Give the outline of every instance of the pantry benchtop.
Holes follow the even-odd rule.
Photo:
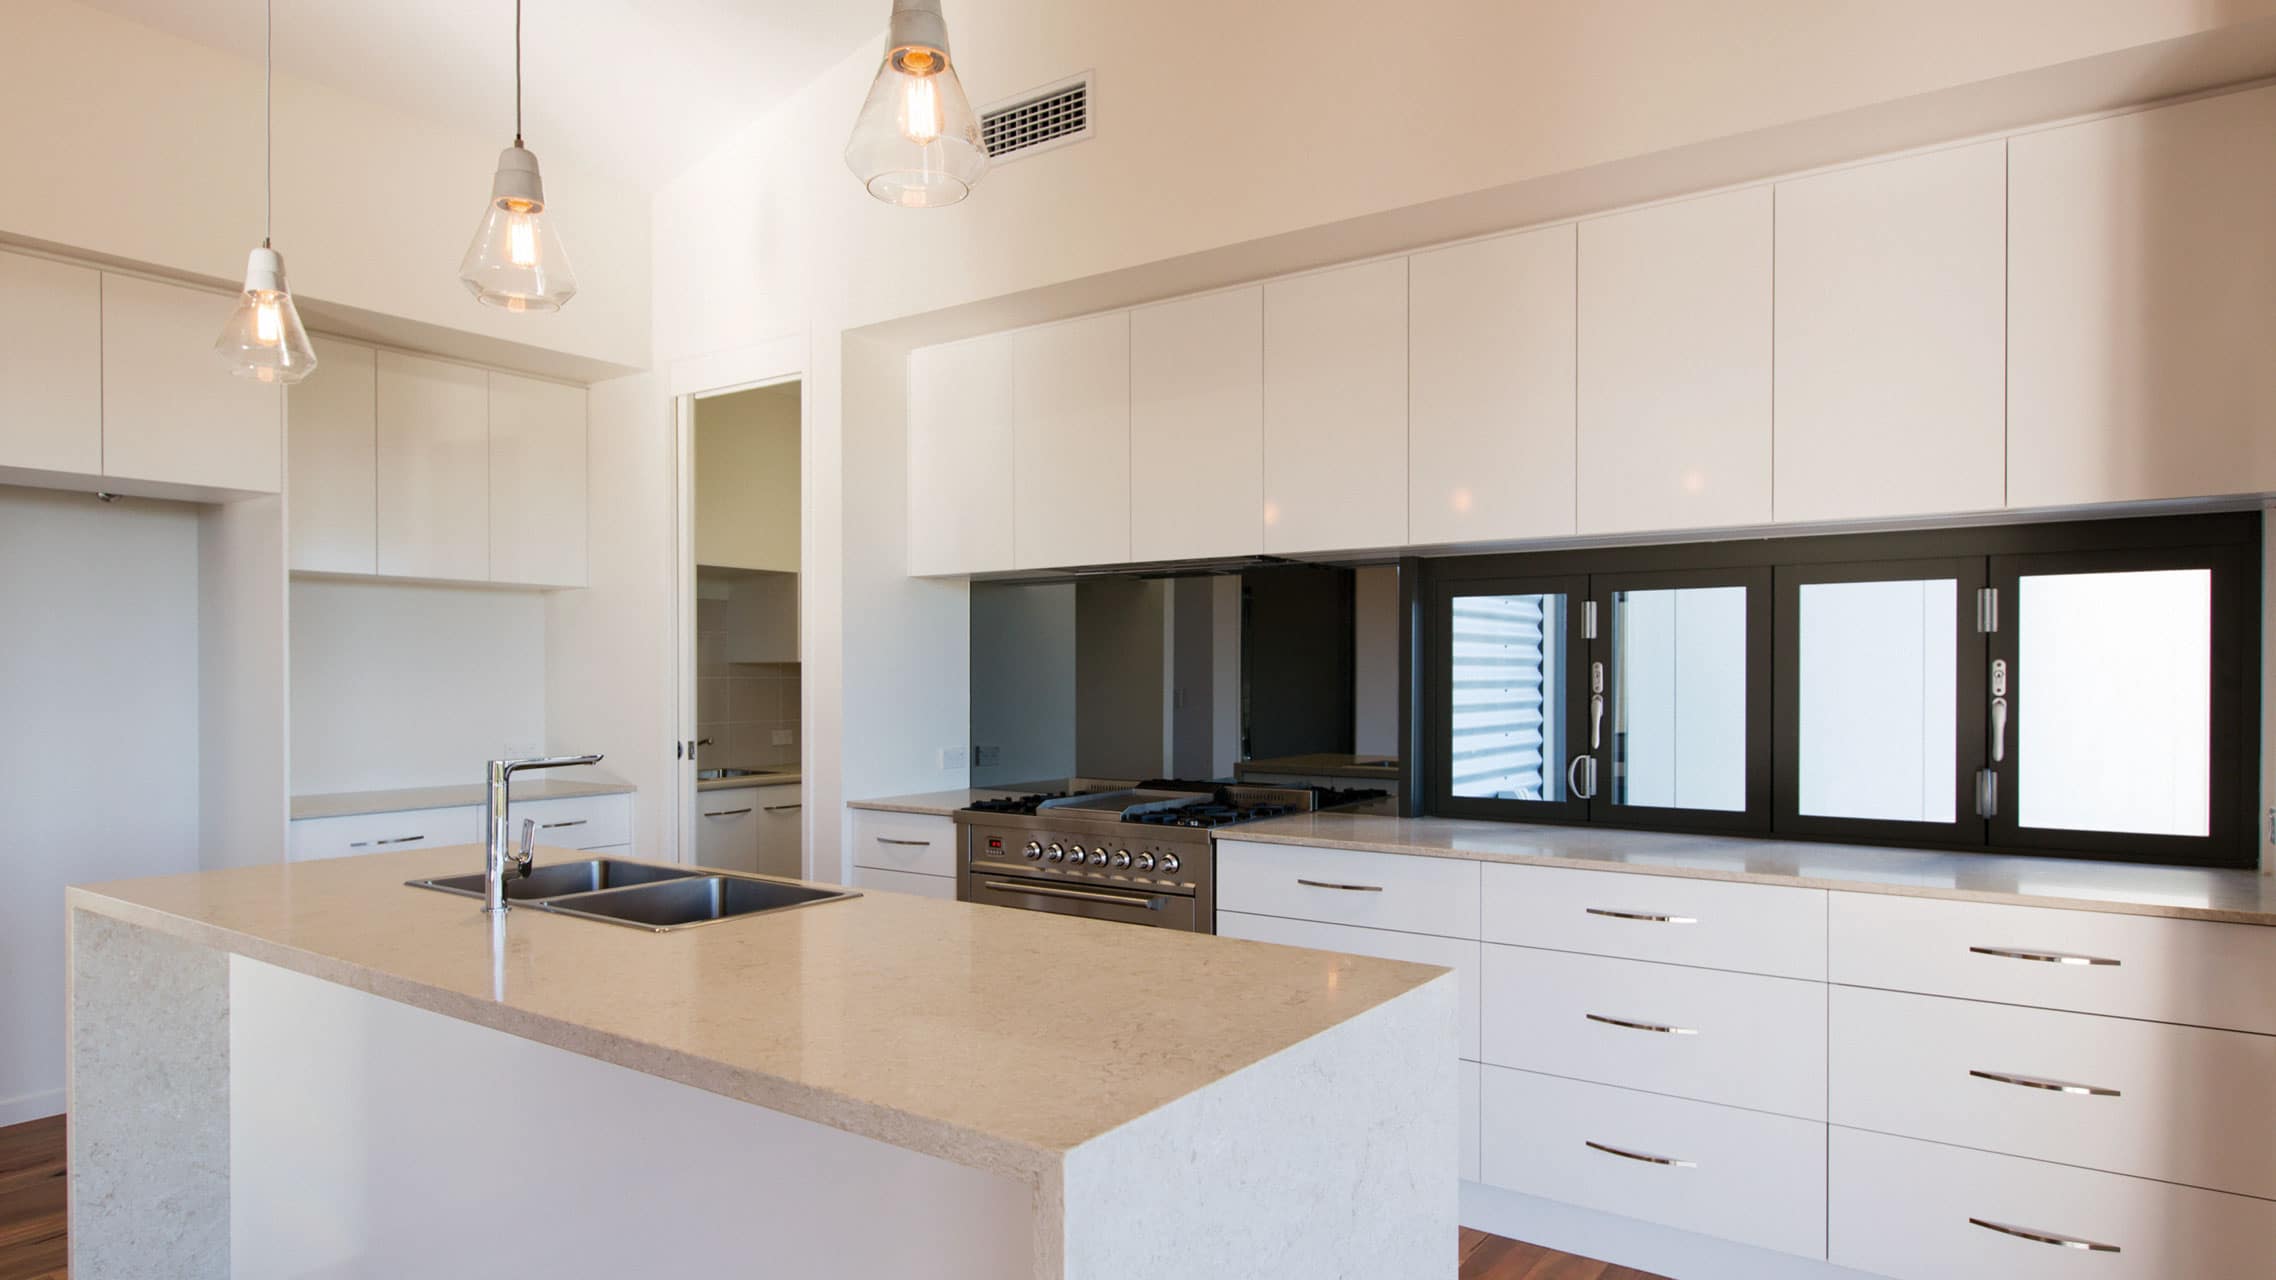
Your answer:
[[[472,806],[485,803],[485,785],[478,783],[381,790],[294,795],[290,801],[290,818],[295,821],[314,819]],[[632,793],[637,789],[632,783],[616,780],[524,777],[513,782],[513,798],[520,802]]]
[[[407,886],[404,881],[478,868],[482,850],[468,846],[240,868],[71,888],[67,895],[75,930],[83,914],[101,916],[976,1168],[1033,1179],[1055,1169],[1072,1149],[1186,1095],[1448,976],[1444,969],[885,893],[660,934],[518,908],[504,916],[501,936],[471,899]],[[1037,976],[1076,969],[1081,983],[1040,982]],[[540,862],[573,859],[571,851],[540,850]]]
[[[1356,812],[1322,812],[1265,820],[1218,832],[1221,841],[1287,844],[1432,857],[1549,866],[2247,924],[2276,927],[2276,878],[2245,869],[2215,869],[2085,860],[1991,855],[1740,837],[1695,835],[1432,817],[1408,818]]]

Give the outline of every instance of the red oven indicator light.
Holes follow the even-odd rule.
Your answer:
[[[988,847],[993,850],[999,850],[1003,847],[1001,838],[989,838],[988,843]]]

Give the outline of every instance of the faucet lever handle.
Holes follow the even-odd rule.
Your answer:
[[[522,825],[520,848],[516,861],[518,871],[521,876],[526,877],[530,872],[533,863],[534,851],[534,833],[537,825],[533,819],[525,818]]]

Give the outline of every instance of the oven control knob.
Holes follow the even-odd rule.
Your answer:
[[[1176,853],[1165,852],[1159,857],[1158,868],[1161,873],[1166,875],[1178,872],[1182,864]]]
[[[1091,850],[1088,860],[1090,865],[1094,867],[1104,867],[1108,864],[1109,858],[1107,851],[1102,847],[1098,847]]]
[[[1155,868],[1155,858],[1151,852],[1141,852],[1136,855],[1135,863],[1137,871],[1150,872]]]
[[[1126,850],[1118,850],[1112,855],[1111,864],[1114,869],[1121,870],[1129,869],[1133,863],[1132,855]]]
[[[1042,845],[1035,841],[1028,841],[1024,848],[1024,856],[1031,861],[1040,860],[1043,855]]]
[[[1055,842],[1048,846],[1043,856],[1045,860],[1054,863],[1061,862],[1066,855],[1062,846]]]

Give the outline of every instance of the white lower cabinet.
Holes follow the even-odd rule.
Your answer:
[[[1477,941],[1249,914],[1220,909],[1217,916],[1218,936],[1256,940],[1325,951],[1436,965],[1455,970],[1459,980],[1460,1057],[1472,1063],[1480,1059],[1480,945]]]
[[[756,788],[754,798],[757,811],[757,870],[760,874],[800,879],[803,873],[802,806],[801,786],[794,784]]]
[[[1227,910],[1454,937],[1478,937],[1479,864],[1459,859],[1438,859],[1397,854],[1220,840],[1217,845],[1218,907]]]
[[[1826,1125],[1802,1120],[1490,1066],[1481,1067],[1481,1181],[1508,1190],[1794,1254],[1824,1257],[1826,1234]]]
[[[2239,1140],[2241,1134],[2276,1135],[2276,1037],[1879,991],[1837,987],[1832,993],[1831,1074],[1836,1085],[1833,1120],[1852,1126],[2276,1200],[2276,1142]]]
[[[512,802],[512,810],[517,838],[522,820],[536,821],[535,837],[537,845],[588,850],[626,845],[631,840],[631,795],[621,794]]]
[[[1898,1280],[2179,1280],[2184,1277],[2261,1277],[2275,1270],[2276,1202],[1835,1126],[1830,1133],[1828,1228],[1830,1258],[1834,1263]],[[2266,1144],[2264,1130],[2238,1130],[2233,1140]]]
[[[757,800],[758,787],[698,791],[697,863],[702,866],[738,872],[758,872],[760,822]]]
[[[956,879],[952,876],[941,876],[864,867],[856,867],[852,883],[853,887],[865,890],[907,893],[939,900],[953,901],[956,897]]]
[[[306,819],[291,822],[288,840],[289,859],[296,862],[336,857],[476,843],[483,841],[481,805]]]
[[[1491,944],[1483,947],[1483,1062],[1816,1120],[1826,1116],[1826,987],[1819,983]]]
[[[954,845],[956,833],[953,821],[947,816],[855,809],[852,821],[852,862],[859,867],[954,878],[957,870]]]

